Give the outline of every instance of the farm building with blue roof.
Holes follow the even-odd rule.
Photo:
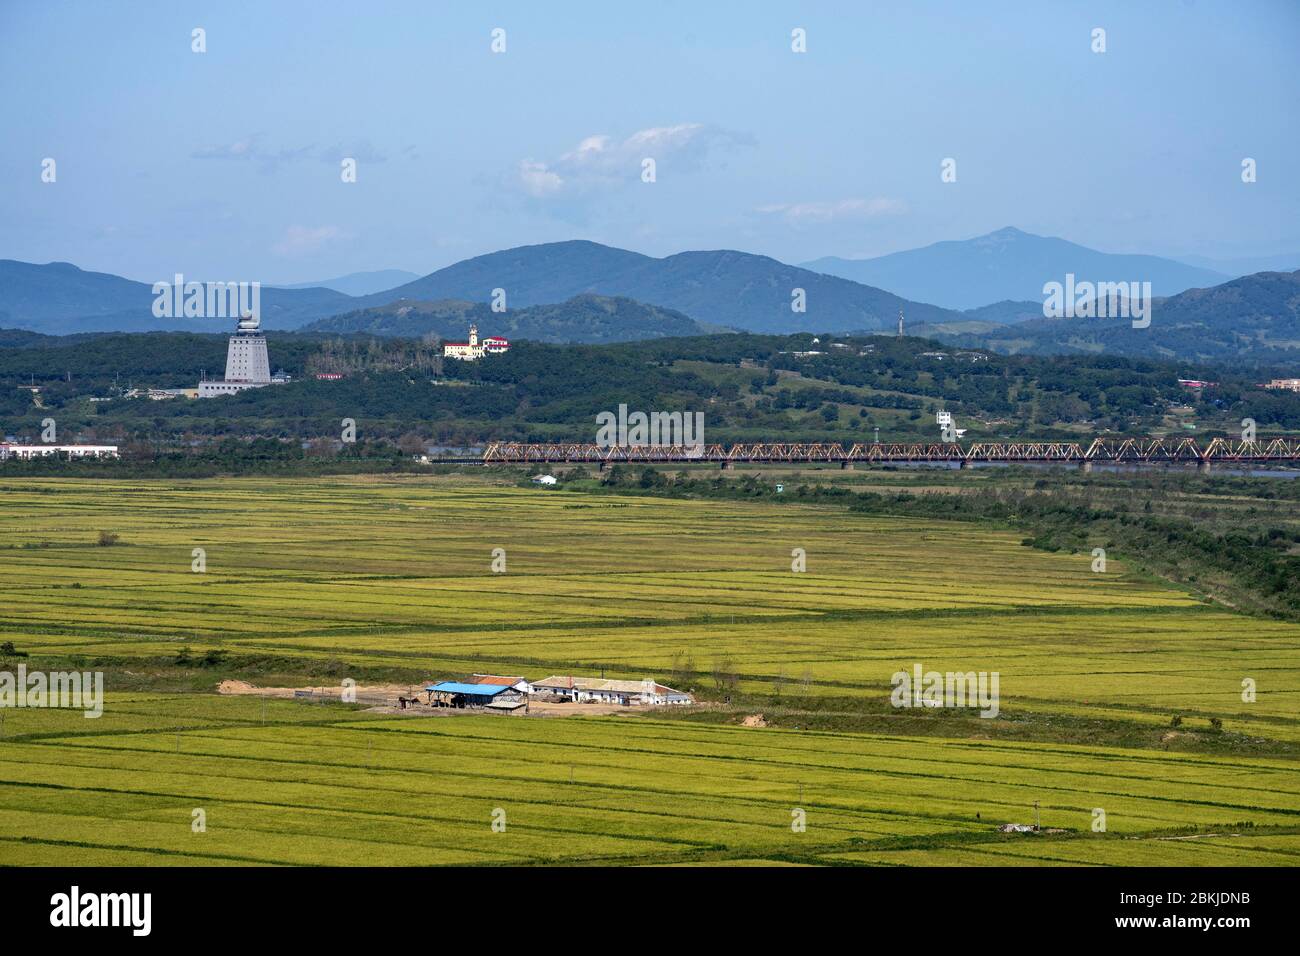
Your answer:
[[[488,706],[503,695],[517,696],[517,692],[510,686],[487,684],[477,684],[449,681],[429,685],[424,688],[429,695],[429,704],[436,706],[463,707],[468,706]]]

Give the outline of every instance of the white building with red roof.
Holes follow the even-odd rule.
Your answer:
[[[593,678],[557,675],[533,683],[534,693],[548,694],[579,702],[614,703],[624,705],[687,705],[693,703],[692,695],[660,684],[653,679],[637,680],[610,680]]]
[[[475,674],[465,681],[465,683],[474,684],[504,686],[524,694],[532,694],[534,690],[533,685],[523,677],[481,674]]]
[[[509,341],[502,337],[487,337],[480,341],[478,337],[478,332],[475,325],[471,325],[469,329],[469,341],[457,343],[444,343],[443,350],[444,357],[468,361],[473,361],[487,354],[502,354],[509,350]]]

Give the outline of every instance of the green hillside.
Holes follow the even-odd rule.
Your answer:
[[[301,440],[336,436],[341,418],[356,419],[367,437],[470,445],[497,438],[591,440],[596,414],[624,405],[647,411],[702,411],[710,440],[866,441],[909,440],[938,437],[933,414],[942,407],[954,413],[968,440],[1112,434],[1239,433],[1242,418],[1253,418],[1262,434],[1300,430],[1300,395],[1259,389],[1257,373],[1102,355],[1063,357],[1011,356],[939,346],[932,340],[886,336],[764,336],[741,333],[593,345],[560,345],[517,340],[508,353],[469,363],[443,359],[438,345],[415,339],[273,333],[268,340],[271,364],[292,374],[294,382],[211,400],[129,398],[128,387],[193,387],[202,372],[219,376],[225,357],[225,337],[180,334],[115,335],[0,349],[0,424],[6,434],[37,436],[42,419],[54,415],[64,433],[148,442],[161,448],[224,435]],[[457,327],[477,314],[474,306],[452,305],[437,319]],[[1177,384],[1184,377],[1215,381],[1211,389],[1193,390]],[[480,334],[500,331],[485,318]],[[317,381],[322,372],[343,376],[340,380]]]
[[[357,310],[307,324],[301,332],[360,333],[390,337],[422,338],[428,335],[451,341],[463,341],[469,324],[477,324],[480,336],[489,335],[540,342],[573,343],[600,343],[701,334],[709,329],[677,311],[644,304],[627,298],[584,294],[556,304],[534,305],[495,313],[487,303],[455,300],[432,302],[402,299],[387,305]]]

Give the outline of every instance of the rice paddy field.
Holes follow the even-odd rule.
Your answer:
[[[98,720],[67,710],[3,709],[0,725],[0,864],[254,864],[799,863],[833,865],[1293,865],[1300,853],[1300,626],[1237,615],[1152,579],[1112,557],[1104,574],[1091,571],[1092,555],[1036,552],[1011,531],[968,523],[856,516],[823,506],[547,492],[468,476],[103,482],[54,479],[4,483],[0,527],[0,623],[28,667],[105,669],[111,691]],[[554,719],[499,716],[402,717],[342,705],[161,691],[181,651],[224,651],[227,669],[264,662],[301,674],[392,674],[419,680],[479,672],[676,679],[715,701],[724,695],[713,673],[737,675],[721,701],[695,711]],[[921,663],[925,670],[999,672],[1000,717],[945,720],[889,707],[892,674]],[[999,834],[996,823],[1033,822],[1036,802],[1046,834]],[[770,713],[772,726],[742,726],[746,707]],[[806,572],[791,571],[794,550],[806,554]],[[504,549],[505,573],[493,572],[494,549]],[[1257,698],[1243,701],[1242,680],[1255,681]]]

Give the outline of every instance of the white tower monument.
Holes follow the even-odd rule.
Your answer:
[[[239,321],[236,333],[229,339],[225,378],[227,382],[247,383],[254,385],[268,385],[271,380],[265,335],[259,330],[260,319],[247,315]]]
[[[265,334],[260,330],[260,319],[251,315],[247,315],[239,320],[236,331],[229,340],[224,380],[201,382],[199,386],[199,398],[205,398],[231,394],[247,389],[272,384]]]

